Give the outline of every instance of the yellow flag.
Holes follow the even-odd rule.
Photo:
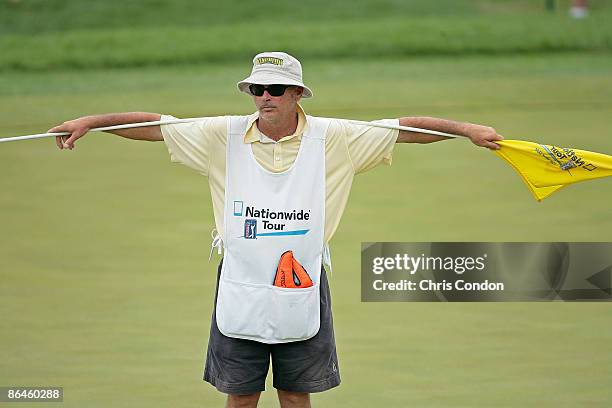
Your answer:
[[[523,179],[537,200],[540,201],[564,186],[581,181],[609,176],[612,176],[612,157],[604,154],[569,148],[565,148],[517,140],[496,141],[502,148],[493,152],[509,163]]]

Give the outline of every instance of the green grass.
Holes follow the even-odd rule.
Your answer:
[[[259,26],[286,26],[297,22],[318,23],[339,20],[362,20],[392,16],[419,17],[463,17],[477,15],[494,18],[499,16],[532,14],[539,15],[551,14],[564,15],[571,0],[556,0],[556,10],[552,13],[546,11],[543,0],[437,0],[433,2],[425,0],[362,0],[329,2],[325,0],[305,0],[298,2],[280,2],[272,0],[261,0],[254,2],[239,0],[226,0],[222,2],[201,2],[190,0],[175,0],[171,2],[156,0],[109,0],[102,2],[84,2],[77,0],[50,1],[46,0],[1,0],[0,5],[0,34],[34,34],[91,29],[149,28],[172,27],[207,27],[240,23],[248,23]],[[596,14],[612,12],[607,0],[589,0],[590,9]]]
[[[223,396],[201,380],[215,281],[215,264],[207,262],[213,217],[206,179],[182,166],[170,164],[164,144],[129,141],[107,134],[91,134],[77,143],[76,151],[58,151],[50,139],[0,145],[0,279],[0,346],[0,384],[64,385],[66,407],[222,406]],[[418,406],[425,407],[602,407],[610,405],[612,318],[608,304],[516,303],[490,304],[360,303],[359,255],[361,241],[611,241],[612,177],[573,185],[538,204],[510,168],[491,153],[459,140],[426,145],[397,146],[392,165],[357,177],[349,205],[332,245],[334,268],[331,282],[342,385],[335,390],[313,396],[314,405],[326,407]],[[306,78],[317,96],[303,105],[312,114],[363,119],[409,115],[431,115],[494,125],[505,136],[612,154],[608,124],[612,109],[612,57],[606,55],[562,54],[545,56],[450,57],[365,60],[318,60],[305,63]],[[42,131],[63,120],[96,112],[146,110],[185,116],[252,112],[252,102],[235,89],[235,82],[249,73],[245,63],[140,69],[5,73],[0,78],[0,137]],[[270,384],[260,406],[276,406]]]
[[[355,2],[349,7],[343,2],[286,2],[277,7],[268,3],[224,2],[211,6],[206,2],[149,2],[137,5],[135,1],[119,4],[115,1],[90,3],[69,1],[50,8],[50,2],[23,1],[17,3],[5,2],[0,5],[0,50],[0,71],[49,70],[143,67],[246,61],[262,50],[282,49],[295,54],[309,63],[321,59],[410,57],[430,55],[502,54],[554,53],[579,51],[608,52],[612,51],[612,26],[607,23],[612,16],[612,6],[603,2],[593,2],[591,17],[583,21],[571,20],[566,13],[566,2],[554,13],[544,12],[543,2],[513,1],[449,1],[439,2],[382,0]]]

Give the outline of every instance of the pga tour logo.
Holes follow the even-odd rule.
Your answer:
[[[244,238],[247,239],[255,239],[257,234],[257,220],[253,219],[247,219],[245,220],[244,229]]]

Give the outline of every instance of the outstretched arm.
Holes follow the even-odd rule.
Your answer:
[[[399,119],[399,125],[404,126],[426,129],[464,136],[468,137],[474,144],[494,150],[501,148],[495,141],[504,140],[502,136],[498,134],[494,128],[486,126],[468,123],[430,117],[404,117]],[[406,131],[400,131],[397,139],[397,143],[429,143],[449,139],[448,137],[430,135]]]
[[[56,137],[56,143],[59,149],[68,149],[72,150],[76,141],[87,133],[90,129],[109,126],[132,123],[156,121],[160,120],[161,115],[156,113],[136,112],[128,112],[126,113],[114,113],[99,115],[87,116],[62,123],[62,124],[49,129],[48,133],[57,132],[71,132],[70,136],[60,136]],[[108,132],[127,138],[137,140],[158,141],[162,141],[163,137],[159,125],[145,127],[115,130]]]

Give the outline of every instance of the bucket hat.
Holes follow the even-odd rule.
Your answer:
[[[304,88],[303,98],[308,98],[313,96],[312,92],[308,87],[304,85],[302,78],[302,68],[298,59],[284,52],[264,52],[256,55],[253,59],[253,68],[250,76],[241,81],[237,85],[239,90],[250,95],[249,85],[254,84],[267,85],[278,84],[299,86]]]

